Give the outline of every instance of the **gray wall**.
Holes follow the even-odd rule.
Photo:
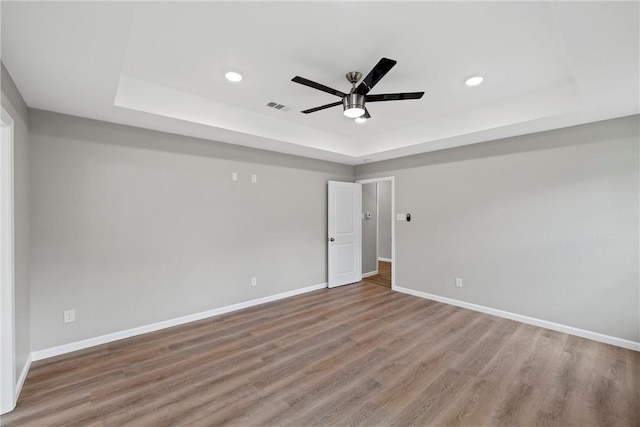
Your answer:
[[[396,212],[412,214],[412,222],[396,222],[397,285],[415,290],[507,311],[634,341],[640,341],[639,248],[639,115],[387,161],[356,167],[356,179],[396,175]],[[464,288],[454,287],[455,277],[464,278]]]
[[[354,167],[284,155],[46,112],[31,110],[32,208],[31,335],[33,351],[326,282],[327,180],[354,181]],[[76,309],[76,323],[62,323],[63,309]],[[257,287],[250,287],[251,276],[257,276]],[[251,173],[259,176],[256,185],[250,182]],[[232,182],[231,172],[238,172],[238,182]]]
[[[376,246],[377,234],[377,196],[376,183],[362,184],[362,211],[364,215],[367,211],[371,213],[371,219],[362,218],[362,273],[365,274],[377,271],[377,250]]]
[[[16,317],[18,374],[32,351],[316,284],[326,282],[326,180],[350,180],[396,175],[397,212],[412,212],[412,222],[397,222],[397,285],[640,342],[640,307],[638,260],[639,213],[638,116],[602,122],[360,166],[351,167],[28,109],[3,66],[2,71],[2,105],[15,119]],[[77,322],[62,324],[62,310],[76,308]],[[464,277],[464,288],[453,287],[455,277]],[[258,287],[250,287],[250,276],[258,276]],[[251,173],[258,174],[258,184],[248,182]],[[231,182],[231,171],[239,174],[239,182]],[[31,245],[31,290],[28,274]]]
[[[4,65],[0,63],[1,73],[1,105],[14,120],[14,194],[15,284],[15,322],[16,378],[18,378],[28,358],[30,351],[30,312],[29,269],[30,239],[29,160],[29,150],[30,140],[28,126],[29,116],[27,106]]]
[[[392,215],[391,192],[391,181],[380,181],[378,184],[379,210],[378,231],[378,257],[382,258],[391,259],[392,257],[392,252],[391,248],[392,244]]]

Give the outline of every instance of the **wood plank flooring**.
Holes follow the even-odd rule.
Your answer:
[[[259,426],[364,425],[531,425],[582,426],[587,425],[640,426],[640,353],[399,293],[377,285],[364,283],[323,290],[34,363],[15,411],[0,418],[2,426],[78,425],[101,426],[228,425]]]
[[[363,281],[364,282],[373,284],[388,287],[386,288],[391,288],[391,263],[383,261],[378,261],[378,274],[364,278]]]

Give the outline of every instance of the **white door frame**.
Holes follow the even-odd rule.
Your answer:
[[[382,177],[369,179],[357,180],[356,182],[361,184],[376,183],[387,181],[391,181],[391,222],[392,250],[391,254],[392,260],[391,289],[395,290],[396,261],[395,250],[395,239],[396,241],[395,232],[396,212],[395,203],[395,176],[390,176],[388,177]],[[376,245],[376,257],[378,254],[378,248]],[[379,205],[379,197],[377,197],[377,205]]]
[[[1,238],[0,243],[0,319],[1,323],[0,354],[0,413],[5,413],[14,409],[16,402],[15,337],[14,314],[14,294],[15,290],[14,275],[14,225],[13,221],[14,203],[14,184],[13,180],[14,152],[14,121],[4,108],[0,107],[0,130],[1,134],[0,151],[0,234]]]

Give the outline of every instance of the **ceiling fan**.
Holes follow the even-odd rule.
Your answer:
[[[367,102],[374,102],[404,100],[419,99],[424,95],[424,92],[395,93],[389,94],[380,94],[370,95],[369,92],[391,69],[398,62],[394,60],[383,57],[360,83],[356,88],[356,83],[361,79],[362,74],[356,71],[347,73],[346,78],[353,85],[349,93],[345,93],[299,76],[294,77],[292,81],[342,98],[342,100],[332,103],[301,111],[302,113],[307,114],[343,104],[344,115],[350,118],[360,118],[367,119],[371,117],[365,105]]]

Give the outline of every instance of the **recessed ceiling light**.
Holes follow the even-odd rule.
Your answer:
[[[361,124],[366,123],[367,119],[363,117],[357,117],[359,118],[355,118],[355,122],[359,124]]]
[[[480,76],[473,76],[475,77],[471,77],[466,80],[465,83],[468,86],[476,86],[482,83],[484,79]]]
[[[238,82],[242,80],[244,78],[243,77],[240,73],[232,71],[230,71],[225,73],[225,78],[230,81],[233,82]]]

